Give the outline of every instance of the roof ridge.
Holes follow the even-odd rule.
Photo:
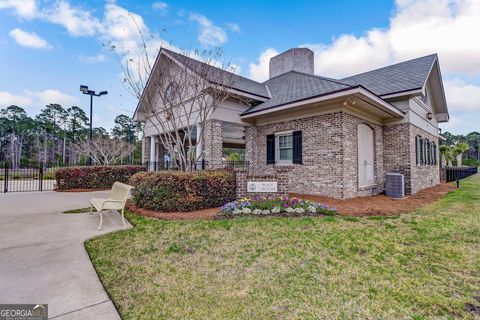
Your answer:
[[[310,74],[302,72],[295,70],[291,70],[287,72],[286,72],[271,78],[262,83],[268,86],[267,82],[273,79],[289,74],[294,73],[322,80],[332,82],[349,87],[352,87],[352,85],[345,83],[342,82],[336,79],[325,77],[313,74]]]
[[[168,53],[172,53],[178,55],[180,55],[186,58],[193,60],[193,61],[207,65],[220,71],[226,72],[231,74],[235,76],[237,76],[255,83],[260,85],[264,85],[265,87],[265,84],[254,80],[249,78],[235,73],[227,70],[222,69],[213,65],[206,64],[205,62],[198,60],[195,59],[184,54],[176,52],[172,50],[168,49],[162,47],[161,50],[164,50],[168,52]]]
[[[364,72],[351,75],[340,79],[341,80],[347,79],[352,77],[367,74],[376,71],[388,68],[395,66],[401,65],[402,64],[411,62],[417,60],[432,56],[438,56],[437,53],[434,53],[420,57],[415,58],[407,60],[392,64],[388,65],[378,68],[370,70]]]
[[[353,85],[342,82],[339,80],[332,78],[322,76],[313,74],[306,73],[294,70],[290,71],[293,72],[304,75],[319,79],[328,81],[343,85],[350,87],[353,87]]]

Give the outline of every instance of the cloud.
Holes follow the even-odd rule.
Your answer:
[[[79,56],[79,60],[82,62],[89,63],[89,64],[102,62],[106,61],[106,58],[104,54],[100,54],[93,56],[89,56],[81,55]]]
[[[435,52],[439,54],[442,70],[447,73],[464,74],[468,75],[480,72],[480,42],[472,40],[472,30],[480,30],[480,2],[472,0],[396,0],[396,8],[387,29],[371,29],[361,36],[345,34],[334,39],[328,44],[307,44],[301,45],[310,48],[315,52],[316,60],[315,72],[319,74],[336,77],[340,77],[361,72],[395,62],[430,54]]]
[[[450,112],[459,112],[480,111],[480,86],[475,85],[466,83],[465,81],[459,78],[455,78],[451,80],[444,81],[444,85],[449,108]]]
[[[30,48],[39,49],[52,49],[52,47],[47,41],[43,39],[34,32],[28,32],[23,30],[19,28],[15,28],[9,32],[10,37],[14,39],[19,45]]]
[[[168,4],[164,2],[154,2],[152,5],[152,9],[157,10],[163,11],[167,9],[168,8]]]
[[[37,5],[36,0],[0,0],[0,9],[9,9],[13,10],[15,14],[22,18],[26,19],[30,19],[35,18],[38,14],[38,9]]]
[[[8,92],[1,92],[0,90],[0,107],[6,107],[12,105],[24,106],[29,105],[33,102],[30,98],[20,95],[16,95]]]
[[[48,89],[43,91],[36,91],[24,90],[25,96],[32,100],[32,105],[37,106],[43,106],[48,104],[53,103],[59,104],[65,106],[69,106],[78,103],[78,99],[77,98],[61,92],[58,90],[52,89]]]
[[[208,19],[204,15],[196,14],[191,13],[189,19],[195,21],[199,24],[200,28],[200,33],[198,37],[198,40],[203,47],[218,46],[226,42],[228,38],[225,31],[221,28],[215,25]]]
[[[454,129],[460,131],[478,129],[478,111],[480,111],[480,86],[469,83],[467,79],[480,75],[480,41],[475,41],[476,30],[480,30],[480,1],[468,0],[397,0],[389,25],[384,29],[372,28],[360,36],[345,33],[334,38],[328,43],[311,43],[301,44],[300,47],[307,47],[313,50],[315,55],[315,73],[320,75],[340,78],[406,60],[438,52],[442,73],[448,77],[444,82],[447,102],[451,115],[450,124],[442,124],[442,128]],[[249,75],[253,80],[262,81],[268,79],[268,66],[270,57],[277,53],[271,48],[261,52],[257,63],[250,63]]]
[[[257,64],[253,63],[249,63],[249,74],[250,78],[256,81],[263,82],[269,78],[269,62],[272,57],[278,54],[276,50],[272,48],[268,48],[261,53]]]
[[[65,106],[70,106],[79,102],[77,98],[61,92],[61,91],[54,89],[46,89],[48,90],[40,91],[24,90],[22,94],[14,94],[7,92],[0,92],[0,107],[3,107],[11,105],[17,105],[23,107],[28,107],[32,106],[37,107],[43,107],[48,104],[52,103],[56,103]]]
[[[236,23],[230,22],[226,24],[229,30],[236,33],[240,33],[241,31],[239,25]]]
[[[42,17],[43,19],[52,23],[58,24],[66,28],[68,33],[73,36],[92,36],[102,29],[102,23],[86,9],[72,6],[66,1],[62,0],[57,2],[54,6],[46,8],[42,11]]]

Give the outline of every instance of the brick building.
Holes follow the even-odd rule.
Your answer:
[[[234,74],[230,97],[216,111],[204,127],[197,126],[195,133],[203,132],[203,142],[196,144],[197,159],[204,158],[209,167],[218,167],[222,165],[222,151],[225,146],[244,149],[249,168],[248,174],[240,175],[243,180],[257,180],[264,175],[269,181],[281,175],[282,191],[304,194],[313,194],[343,199],[380,193],[384,191],[386,172],[398,172],[404,174],[406,195],[439,184],[438,124],[449,119],[438,58],[436,54],[415,59],[341,79],[333,79],[314,75],[314,63],[313,52],[305,48],[295,48],[273,57],[270,62],[270,80],[260,83]],[[136,119],[145,122],[144,153],[144,161],[162,161],[165,152],[158,138],[159,133],[154,118],[147,115],[140,101],[135,114]],[[182,66],[202,63],[177,53],[162,48],[157,59],[157,64],[166,59]],[[241,180],[238,187],[241,191],[245,189]],[[150,84],[145,90],[154,90]]]

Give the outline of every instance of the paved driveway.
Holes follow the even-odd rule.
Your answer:
[[[120,319],[116,310],[103,288],[85,250],[83,242],[91,237],[123,228],[120,216],[116,213],[108,213],[104,215],[103,231],[96,231],[99,220],[98,215],[80,214],[62,214],[62,210],[88,207],[90,193],[73,193],[40,192],[36,193],[22,193],[0,194],[0,303],[27,303],[31,304],[48,303],[49,318],[62,319]]]

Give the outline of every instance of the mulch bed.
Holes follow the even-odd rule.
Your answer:
[[[215,218],[218,213],[220,208],[212,208],[199,210],[191,212],[159,212],[151,210],[136,207],[131,201],[128,201],[126,207],[130,211],[135,213],[139,215],[165,220],[210,220]]]
[[[383,216],[396,215],[409,212],[438,200],[450,192],[456,189],[454,185],[445,183],[434,187],[423,190],[414,195],[399,199],[390,198],[384,195],[380,195],[360,197],[344,200],[339,200],[325,197],[308,195],[294,194],[289,195],[322,203],[331,207],[335,207],[339,215],[360,216]],[[136,207],[130,200],[125,207],[130,211],[143,216],[166,220],[201,220],[224,219],[232,218],[232,216],[226,216],[219,213],[219,208],[212,208],[199,210],[191,212],[160,212]],[[262,217],[271,216],[281,216],[285,217],[302,216],[308,216],[308,213],[302,214],[290,214],[284,213],[273,215],[258,215]],[[317,216],[325,216],[322,214],[310,214]]]
[[[373,215],[396,215],[409,212],[436,201],[456,189],[453,184],[442,183],[440,185],[422,190],[414,195],[399,199],[391,198],[384,195],[379,195],[353,198],[345,200],[340,200],[318,196],[295,194],[289,194],[292,196],[319,202],[335,208],[336,206],[337,212],[341,215],[372,216]]]

